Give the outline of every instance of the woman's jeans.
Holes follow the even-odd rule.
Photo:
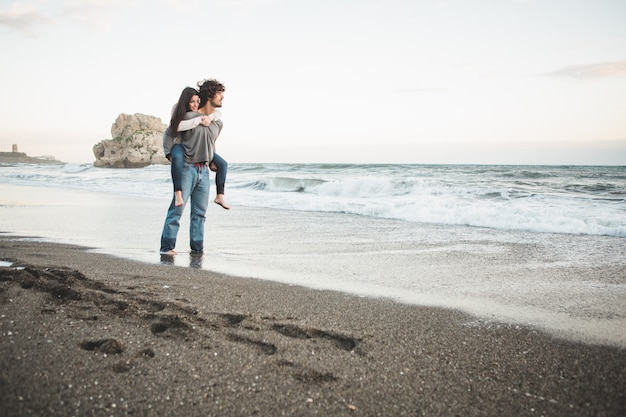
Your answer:
[[[166,216],[161,238],[161,246],[160,251],[164,253],[175,249],[177,236],[180,224],[181,217],[189,199],[191,200],[190,227],[190,247],[192,252],[203,253],[204,231],[204,227],[208,202],[210,185],[209,170],[207,166],[196,166],[184,163],[181,178],[181,188],[184,204],[181,206],[175,206],[175,198],[173,197]]]
[[[180,144],[174,144],[170,150],[171,166],[171,174],[173,183],[174,191],[180,191],[182,188],[182,177],[184,162],[185,152],[184,147]]]
[[[217,170],[215,176],[215,181],[217,192],[217,194],[224,194],[228,163],[216,153],[214,153],[214,159],[210,162],[216,163]]]

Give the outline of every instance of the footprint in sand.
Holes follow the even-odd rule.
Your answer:
[[[80,343],[80,347],[85,350],[91,351],[95,351],[107,354],[121,354],[124,350],[124,346],[118,341],[114,339],[108,338],[110,339],[104,339],[93,341],[84,341]]]

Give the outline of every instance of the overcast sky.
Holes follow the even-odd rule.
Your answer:
[[[111,137],[110,128],[120,113],[155,115],[168,123],[170,110],[183,88],[205,78],[217,78],[226,85],[223,113],[225,127],[218,141],[218,152],[230,162],[348,162],[546,164],[626,164],[626,0],[303,0],[0,0],[0,43],[2,54],[0,69],[0,151],[10,151],[13,143],[31,156],[50,155],[67,162],[93,162],[92,146]]]

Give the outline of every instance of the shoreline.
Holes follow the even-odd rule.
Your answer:
[[[495,323],[483,325],[473,317],[457,311],[411,305],[254,279],[238,278],[201,269],[138,262],[88,251],[84,247],[17,239],[0,234],[0,259],[15,263],[10,267],[0,267],[0,318],[1,356],[0,400],[7,416],[40,415],[223,415],[383,415],[554,416],[621,415],[626,407],[626,349],[564,341],[528,327]]]

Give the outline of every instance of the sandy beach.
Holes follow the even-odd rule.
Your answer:
[[[179,238],[182,251],[176,258],[158,256],[158,237],[166,207],[162,200],[74,190],[1,184],[0,189],[0,398],[3,416],[276,416],[280,415],[373,416],[623,416],[626,409],[626,369],[623,241],[619,238],[554,234],[550,235],[419,224],[356,216],[236,207],[227,212],[216,206],[209,209],[205,255],[197,258],[184,251],[188,239],[185,215]]]
[[[422,307],[252,279],[236,278],[194,268],[136,262],[91,252],[79,247],[2,236],[0,244],[0,317],[1,357],[0,400],[4,416],[118,416],[275,416],[279,415],[440,416],[622,416],[626,407],[626,350],[619,348],[568,342],[526,327],[493,323],[481,324],[470,316],[449,310]]]

